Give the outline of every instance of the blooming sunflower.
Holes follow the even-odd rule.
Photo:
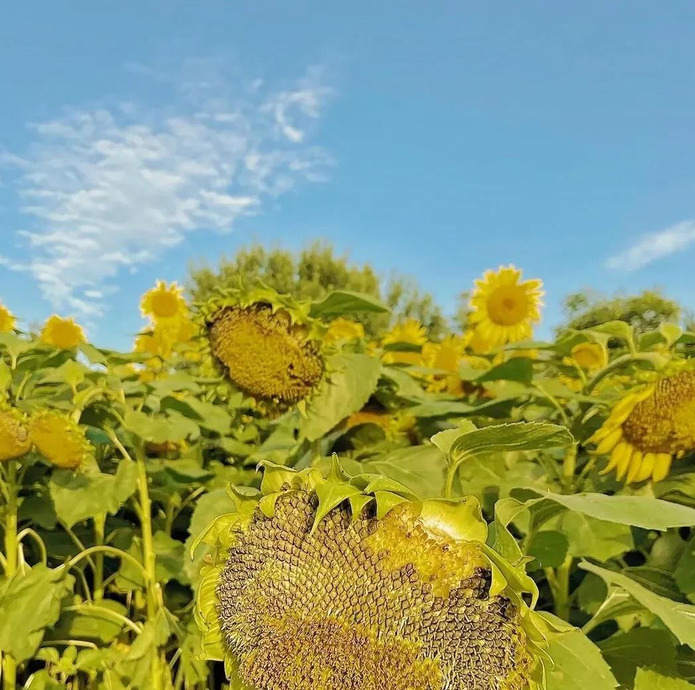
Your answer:
[[[56,315],[51,315],[45,323],[40,334],[41,341],[56,348],[69,350],[73,349],[85,341],[85,335],[83,329],[77,324],[73,318],[63,318]]]
[[[141,311],[143,316],[150,317],[153,321],[168,320],[185,317],[189,311],[185,300],[182,294],[182,289],[174,282],[167,286],[166,281],[157,281],[156,286],[144,294],[141,300]]]
[[[629,393],[616,404],[604,424],[588,441],[598,444],[595,452],[599,454],[610,454],[610,459],[603,473],[615,470],[618,479],[631,483],[651,479],[655,482],[661,481],[668,475],[673,459],[678,459],[695,449],[695,371],[684,371],[657,381]]]
[[[299,303],[268,288],[263,288],[246,293],[239,290],[228,290],[220,293],[200,307],[200,311],[211,357],[217,366],[237,389],[258,400],[281,406],[295,404],[306,399],[313,393],[324,378],[325,365],[321,342],[326,329],[319,321],[309,317],[309,303]]]
[[[338,317],[329,324],[328,329],[323,340],[328,343],[335,343],[341,341],[359,339],[364,338],[365,332],[363,324],[342,317]]]
[[[16,320],[13,314],[0,302],[0,333],[13,331],[15,327]]]
[[[31,441],[26,426],[26,420],[23,414],[18,410],[12,407],[4,401],[0,401],[0,462],[11,460],[20,457],[26,453],[31,449]]]
[[[545,642],[536,615],[522,597],[536,588],[527,576],[505,578],[503,572],[519,574],[484,543],[488,531],[476,499],[421,501],[400,484],[374,475],[345,476],[336,465],[327,481],[314,469],[298,472],[266,463],[260,495],[236,494],[237,512],[216,519],[198,539],[216,549],[203,570],[195,611],[208,658],[223,659],[234,684],[259,690],[466,690],[529,690],[543,687],[541,649]]]
[[[532,336],[532,324],[540,320],[540,308],[542,304],[542,281],[538,280],[521,281],[521,271],[513,266],[499,268],[497,272],[487,271],[482,279],[476,280],[476,287],[470,301],[471,312],[469,319],[481,337],[492,346],[498,346],[527,339]]]
[[[445,373],[428,375],[428,390],[438,392],[445,391],[452,395],[461,395],[464,391],[463,383],[458,373],[460,365],[464,358],[465,339],[460,336],[448,335],[440,343],[426,343],[421,350],[424,363],[428,367]]]
[[[381,342],[382,346],[394,346],[393,350],[386,351],[382,358],[385,363],[409,364],[414,365],[423,365],[423,359],[421,349],[427,342],[427,332],[424,326],[417,320],[410,318],[394,327],[383,336]],[[407,346],[402,350],[396,349],[400,345]]]
[[[29,428],[29,435],[36,448],[50,463],[59,468],[77,470],[93,452],[93,448],[86,438],[84,428],[80,426],[69,416],[53,410],[40,410],[31,417]]]

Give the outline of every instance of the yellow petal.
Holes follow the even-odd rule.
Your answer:
[[[614,449],[607,465],[600,473],[600,474],[604,475],[610,472],[620,464],[625,454],[630,455],[632,450],[630,444],[621,441]]]
[[[642,453],[640,450],[631,447],[632,452],[623,456],[616,469],[616,479],[621,480],[624,478],[626,473],[634,461],[641,465]]]
[[[654,468],[652,474],[652,478],[654,482],[658,482],[664,480],[668,475],[671,467],[672,457],[670,454],[662,453],[658,453],[656,457]]]
[[[639,470],[639,471],[635,477],[634,481],[638,482],[642,482],[652,476],[656,462],[656,453],[645,453],[642,461],[642,465]]]
[[[634,453],[631,458],[626,479],[626,483],[630,484],[634,482],[636,478],[640,473],[645,458],[647,454]]]
[[[598,446],[596,450],[596,454],[604,454],[612,450],[622,437],[622,428],[619,427],[611,432]]]

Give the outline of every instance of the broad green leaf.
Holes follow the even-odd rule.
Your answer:
[[[599,576],[608,584],[624,590],[645,608],[659,618],[662,622],[678,639],[682,643],[695,649],[695,606],[681,603],[658,595],[624,574],[608,570],[584,561],[580,565],[580,567]]]
[[[587,333],[604,334],[610,337],[622,340],[629,345],[631,349],[634,349],[634,330],[629,324],[623,321],[616,320],[597,325],[583,332]]]
[[[636,672],[640,666],[655,669],[667,674],[676,674],[676,642],[674,637],[666,630],[639,627],[624,633],[619,633],[599,643],[599,647],[617,679],[623,686],[633,686]]]
[[[382,370],[381,377],[395,385],[400,396],[410,399],[420,399],[425,395],[421,385],[403,368],[392,366],[384,366]]]
[[[77,522],[105,513],[115,514],[129,497],[134,493],[137,485],[137,467],[135,463],[125,460],[121,460],[114,475],[101,473],[85,474],[77,474],[68,470],[54,470],[50,480],[50,493],[57,516],[71,528]]]
[[[52,570],[43,565],[37,565],[23,573],[19,573],[11,578],[0,582],[0,651],[10,654],[18,661],[22,662],[32,657],[36,652],[43,638],[46,628],[53,625],[59,618],[61,602],[72,590],[75,579],[62,568]]]
[[[381,371],[381,362],[366,355],[349,353],[335,356],[329,361],[330,373],[329,378],[322,386],[320,390],[311,402],[307,411],[307,417],[302,420],[300,427],[302,436],[311,441],[319,439],[352,413],[359,411],[366,403],[376,387]]]
[[[693,686],[685,680],[677,678],[665,676],[651,670],[639,669],[636,674],[634,690],[692,690]]]
[[[312,304],[310,312],[311,316],[317,318],[330,319],[343,315],[359,313],[386,313],[390,311],[389,308],[377,299],[369,295],[350,291],[341,290],[337,290],[328,294],[323,300]]]
[[[183,543],[172,538],[165,531],[158,531],[153,536],[153,546],[156,557],[156,578],[158,582],[165,583],[175,579],[184,584],[188,581],[183,569],[185,557],[185,548]],[[118,587],[128,591],[135,589],[144,589],[145,585],[142,572],[128,561],[123,560],[120,570],[115,582]],[[133,541],[128,551],[136,560],[142,562],[142,540],[137,536]]]
[[[200,400],[192,395],[189,395],[182,400],[172,397],[168,397],[162,400],[162,410],[172,409],[182,414],[183,416],[192,418],[202,427],[223,436],[229,433],[231,424],[231,418],[229,414],[222,406]]]
[[[679,560],[674,573],[675,579],[681,591],[688,596],[691,601],[695,604],[695,536],[693,536],[687,544]]]
[[[190,438],[195,439],[200,435],[199,426],[195,421],[173,411],[166,415],[153,415],[129,410],[125,416],[125,428],[146,442],[158,443],[175,442],[183,441]]]
[[[695,524],[695,509],[666,501],[643,496],[632,496],[608,495],[596,493],[583,493],[568,495],[542,492],[536,489],[528,490],[546,499],[560,504],[571,511],[580,512],[600,520],[649,529],[664,531],[670,528],[690,526]]]
[[[553,662],[547,669],[547,690],[613,690],[619,685],[595,644],[579,630],[569,632],[553,636],[547,650]]]
[[[122,617],[127,615],[127,608],[115,600],[105,599],[97,605],[85,602],[81,604],[72,605],[69,610],[64,611],[55,626],[48,631],[45,639],[48,641],[62,639],[79,639],[104,644],[109,643],[119,635],[124,626]]]
[[[533,360],[523,357],[516,357],[493,367],[484,373],[475,380],[479,383],[491,381],[504,380],[515,381],[528,384],[532,381],[533,375]]]
[[[598,520],[587,515],[575,512],[565,512],[552,524],[567,537],[569,548],[568,554],[577,558],[582,557],[593,558],[604,561],[623,554],[633,549],[633,539],[630,527],[626,525]]]
[[[336,507],[351,497],[361,493],[359,489],[343,481],[339,482],[330,480],[318,485],[315,490],[318,500],[318,505],[312,529],[316,529],[325,516]]]
[[[566,558],[568,549],[568,540],[564,533],[552,530],[534,532],[530,535],[526,549],[526,553],[536,559],[539,563],[541,567],[548,567],[555,568],[561,566],[564,562]]]
[[[479,409],[474,406],[462,402],[443,400],[430,400],[406,409],[408,414],[415,417],[426,418],[441,418],[456,417],[468,414]]]
[[[488,526],[483,518],[480,503],[473,497],[468,497],[450,500],[446,499],[428,499],[423,501],[419,519],[427,528],[444,532],[456,540],[460,540],[485,542],[488,534]]]

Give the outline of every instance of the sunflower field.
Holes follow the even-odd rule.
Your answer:
[[[0,685],[4,689],[426,690],[686,690],[695,684],[695,335],[671,323],[641,334],[621,320],[562,334],[553,343],[533,339],[542,308],[542,284],[510,266],[486,272],[472,290],[467,329],[436,340],[414,319],[397,322],[378,337],[367,336],[359,317],[387,311],[378,299],[338,290],[315,302],[302,302],[260,284],[220,290],[202,303],[188,303],[178,285],[159,282],[140,301],[145,324],[130,353],[108,350],[89,342],[75,320],[54,315],[36,332],[19,331],[9,303],[0,306]]]

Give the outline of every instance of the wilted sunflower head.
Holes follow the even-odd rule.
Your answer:
[[[472,690],[525,690],[539,687],[538,631],[533,614],[518,591],[503,574],[500,557],[485,545],[487,528],[475,499],[421,501],[401,485],[376,475],[360,475],[349,479],[336,467],[326,481],[313,469],[298,473],[267,465],[261,491],[256,499],[240,499],[237,513],[221,517],[210,526],[201,540],[218,548],[202,578],[195,611],[210,658],[224,658],[228,672],[243,685],[259,690]]]
[[[26,418],[20,411],[14,408],[4,401],[0,401],[0,462],[6,461],[21,457],[31,449],[31,440],[26,425]]]
[[[86,438],[84,428],[80,426],[68,415],[56,411],[44,409],[37,412],[32,415],[29,426],[29,432],[30,438],[38,451],[53,465],[62,469],[78,469],[93,452],[93,448]]]
[[[10,332],[14,330],[15,326],[16,320],[13,314],[0,302],[0,333]]]
[[[202,306],[201,313],[212,359],[236,388],[258,400],[283,406],[295,404],[309,397],[323,379],[325,367],[320,339],[324,329],[318,321],[310,317],[308,307],[269,289],[261,289],[246,294],[239,291],[225,291]]]
[[[77,324],[73,318],[63,318],[56,315],[51,315],[45,323],[40,334],[41,341],[47,344],[60,349],[73,349],[85,341],[85,335],[83,329]]]
[[[629,483],[651,479],[656,482],[666,479],[673,459],[682,457],[695,449],[695,371],[683,371],[630,392],[617,403],[602,426],[589,440],[597,445],[597,454],[610,454],[610,460],[603,473],[615,470],[618,480],[624,479]]]
[[[487,271],[482,279],[476,280],[476,286],[470,301],[471,312],[469,319],[474,326],[480,338],[493,347],[524,340],[532,337],[532,325],[540,320],[540,309],[542,305],[542,280],[521,280],[522,271],[513,266],[499,267],[498,271]]]

